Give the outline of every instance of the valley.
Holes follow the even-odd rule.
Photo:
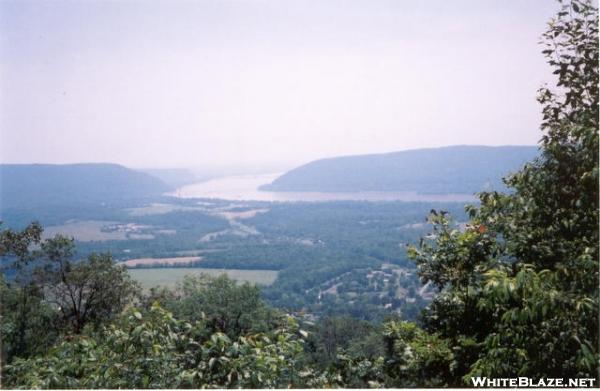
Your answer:
[[[88,212],[92,218],[88,220],[69,219],[46,228],[44,235],[49,238],[59,233],[75,238],[78,258],[96,252],[110,252],[117,262],[127,267],[132,275],[146,289],[153,285],[176,286],[185,274],[206,273],[212,275],[225,273],[232,278],[261,284],[264,298],[275,306],[293,312],[301,311],[315,318],[329,314],[351,315],[363,319],[379,319],[391,311],[413,319],[429,300],[430,296],[419,294],[420,285],[413,265],[406,257],[405,244],[414,243],[429,228],[424,218],[431,208],[447,209],[457,216],[463,215],[463,203],[333,201],[323,202],[272,202],[162,197],[131,203],[124,208],[100,207]],[[393,281],[379,282],[378,272],[391,269],[408,271],[404,274],[395,272]],[[52,221],[59,221],[61,216],[51,216]]]
[[[446,210],[454,216],[457,229],[464,229],[464,205],[476,202],[475,189],[483,190],[496,170],[517,169],[525,158],[537,153],[535,147],[456,147],[351,157],[342,157],[313,162],[283,174],[239,175],[211,179],[197,183],[191,173],[184,170],[143,170],[138,172],[114,165],[38,166],[7,166],[3,168],[11,181],[17,181],[16,174],[30,172],[36,180],[25,183],[33,190],[43,175],[57,178],[52,187],[46,190],[52,197],[34,199],[26,208],[20,203],[11,183],[3,191],[11,202],[1,209],[4,225],[17,228],[37,219],[45,228],[44,239],[59,234],[75,238],[78,257],[109,252],[146,290],[153,285],[176,286],[185,274],[228,274],[231,278],[261,284],[263,297],[273,306],[315,318],[332,315],[346,315],[365,320],[378,320],[393,313],[408,319],[416,319],[420,311],[433,297],[432,287],[421,285],[414,264],[407,258],[406,246],[416,242],[431,229],[425,218],[431,209]],[[104,190],[79,188],[77,180],[84,175],[87,181],[100,174]],[[478,160],[491,155],[497,167],[471,167]],[[135,189],[138,183],[153,187],[142,194]],[[390,175],[400,178],[396,182],[386,179]],[[68,190],[72,195],[69,202],[64,201]],[[119,186],[127,191],[110,190]]]

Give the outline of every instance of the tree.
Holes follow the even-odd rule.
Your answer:
[[[380,351],[370,352],[369,347],[359,344],[372,334],[380,338],[380,333],[376,330],[374,325],[366,321],[348,317],[338,317],[328,316],[319,320],[309,338],[308,339],[308,346],[311,351],[311,360],[318,363],[323,367],[337,360],[338,356],[342,351],[353,356],[367,357],[370,358]],[[374,349],[381,345],[379,340],[369,342],[375,342],[376,346],[370,348]],[[350,349],[354,354],[350,354]]]
[[[17,267],[21,267],[22,264],[30,260],[32,255],[30,249],[32,244],[39,244],[41,240],[42,227],[39,223],[33,222],[20,232],[16,232],[10,229],[4,229],[0,231],[0,257],[14,256],[17,259],[10,266]],[[0,220],[0,228],[2,223]]]
[[[448,384],[450,377],[450,368],[453,357],[449,342],[434,334],[428,334],[411,322],[390,322],[385,325],[383,333],[386,349],[384,372],[386,373],[388,387],[439,387]]]
[[[74,250],[73,240],[59,235],[52,239],[41,241],[42,227],[37,223],[33,223],[20,232],[7,229],[0,231],[0,256],[4,264],[2,278],[0,282],[0,303],[2,307],[2,359],[9,363],[15,356],[26,357],[45,351],[52,345],[61,333],[72,331],[78,334],[86,324],[91,323],[97,327],[100,323],[110,321],[115,315],[119,314],[137,290],[136,284],[132,281],[124,268],[115,265],[110,255],[106,254],[100,255],[93,254],[85,261],[72,261]]]
[[[0,300],[1,316],[0,329],[2,352],[2,362],[10,363],[15,356],[26,357],[45,352],[56,340],[58,336],[57,322],[58,318],[54,309],[43,300],[43,293],[34,285],[19,286],[7,283],[3,276],[0,276]]]
[[[304,385],[298,358],[303,350],[296,323],[290,318],[281,327],[264,334],[252,334],[233,339],[219,332],[202,339],[197,336],[205,334],[203,324],[179,320],[158,305],[154,305],[144,313],[132,307],[113,323],[97,334],[82,334],[60,344],[43,356],[26,359],[19,359],[5,368],[6,382],[7,387],[42,388],[279,388],[300,387]]]
[[[20,232],[9,229],[0,230],[0,258],[3,262],[2,273],[0,277],[0,305],[2,310],[0,314],[1,324],[0,332],[2,349],[1,356],[1,362],[10,362],[14,356],[29,356],[45,350],[55,341],[57,334],[55,325],[56,317],[54,312],[47,303],[43,302],[43,292],[32,280],[30,276],[31,263],[36,256],[31,250],[32,246],[40,243],[42,228],[38,223],[32,223]],[[10,281],[6,277],[5,272],[12,271]],[[45,330],[41,334],[38,330]]]
[[[224,274],[218,277],[203,276],[197,277],[187,275],[179,289],[177,299],[165,300],[164,305],[177,316],[192,321],[203,321],[211,333],[222,332],[234,338],[252,332],[266,331],[279,323],[280,317],[277,313],[266,306],[260,297],[260,290],[257,286],[247,283],[239,284]]]
[[[419,247],[410,249],[410,256],[416,260],[422,280],[434,283],[440,292],[425,316],[426,327],[450,341],[454,349],[452,374],[468,383],[471,376],[482,375],[501,377],[520,375],[534,377],[598,377],[599,238],[598,230],[598,10],[590,1],[575,0],[563,3],[544,36],[545,48],[543,52],[557,77],[557,91],[542,87],[538,99],[543,108],[542,137],[540,145],[541,156],[504,181],[514,191],[508,194],[480,193],[480,206],[466,208],[471,220],[464,230],[453,224],[446,214],[434,212],[429,216],[435,230]]]
[[[46,293],[46,298],[49,303],[55,304],[62,316],[63,324],[67,324],[74,333],[80,333],[86,324],[91,323],[96,327],[103,322],[108,322],[121,312],[127,304],[138,291],[138,285],[131,278],[124,267],[115,264],[110,254],[91,254],[87,260],[76,262],[72,260],[74,244],[72,239],[58,235],[53,239],[45,241],[42,245],[42,251],[44,255],[44,264],[36,269],[38,280]]]

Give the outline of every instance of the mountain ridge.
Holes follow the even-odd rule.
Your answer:
[[[331,192],[373,191],[409,191],[423,193],[473,193],[484,190],[501,190],[505,188],[500,178],[519,169],[524,163],[533,159],[538,153],[537,146],[503,146],[457,145],[435,148],[415,149],[377,154],[342,156],[315,160],[291,170],[276,179],[270,184],[261,186],[260,190],[271,191],[308,191]]]
[[[161,194],[172,188],[154,176],[118,164],[108,163],[45,164],[35,163],[33,164],[0,164],[0,208],[26,208],[42,205],[62,205],[109,202],[115,200],[138,198]]]

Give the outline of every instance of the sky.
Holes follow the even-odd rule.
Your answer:
[[[540,37],[558,4],[548,0],[411,0],[313,1],[309,0],[133,1],[0,1],[0,163],[46,163],[113,162],[135,168],[184,167],[207,168],[231,167],[273,170],[288,168],[319,158],[461,144],[506,145],[534,145],[540,138],[540,106],[535,100],[537,88],[553,79],[539,46]]]

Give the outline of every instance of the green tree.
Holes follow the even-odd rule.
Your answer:
[[[16,257],[15,262],[10,265],[13,267],[18,267],[30,260],[32,255],[30,249],[32,244],[39,244],[41,239],[42,228],[40,224],[36,222],[30,224],[23,230],[19,232],[16,232],[10,229],[4,229],[0,231],[0,257],[12,256]],[[0,227],[2,223],[0,220]]]
[[[26,357],[46,351],[61,334],[72,332],[79,333],[86,324],[97,326],[112,319],[119,314],[137,291],[137,286],[130,278],[125,269],[114,264],[111,256],[107,254],[99,255],[93,254],[86,260],[76,261],[72,259],[74,251],[73,240],[59,235],[52,239],[41,241],[42,228],[38,223],[32,223],[25,229],[17,232],[7,229],[0,231],[0,256],[4,265],[2,278],[0,282],[0,303],[2,307],[2,357],[4,362],[10,362],[15,356]]]
[[[43,264],[35,269],[38,282],[43,288],[48,302],[54,304],[60,313],[63,324],[68,326],[74,333],[80,333],[85,325],[91,324],[96,327],[104,322],[108,322],[121,312],[139,290],[138,286],[131,278],[123,266],[116,265],[110,254],[92,254],[84,261],[72,261],[74,244],[72,239],[57,235],[54,239],[48,240],[42,244]]]
[[[385,325],[383,333],[386,350],[384,371],[386,376],[386,386],[391,387],[440,387],[448,384],[448,380],[451,376],[450,371],[453,355],[449,342],[435,334],[428,334],[413,323],[407,322],[390,322]]]
[[[358,357],[367,357],[372,358],[376,353],[380,353],[376,346],[373,353],[368,347],[361,344],[365,339],[373,334],[380,338],[379,332],[375,330],[375,326],[369,322],[349,317],[327,317],[319,320],[314,328],[314,332],[309,336],[307,345],[312,352],[312,359],[321,366],[325,366],[337,360],[339,354],[343,352],[349,354],[352,349],[351,356]],[[382,345],[380,340],[370,340],[378,345]]]
[[[220,332],[204,337],[204,324],[179,320],[156,304],[144,313],[132,308],[115,322],[98,333],[80,335],[58,345],[43,356],[26,359],[18,359],[5,368],[6,383],[7,387],[40,388],[277,388],[300,387],[305,384],[301,376],[311,372],[302,372],[298,358],[302,351],[302,342],[298,337],[297,323],[291,319],[269,333],[252,334],[233,339]]]
[[[481,193],[479,207],[468,207],[470,221],[465,230],[453,224],[446,214],[434,212],[430,217],[435,232],[410,251],[411,257],[416,260],[422,280],[434,283],[440,292],[425,315],[426,327],[449,341],[454,348],[450,376],[455,379],[462,377],[466,383],[474,374],[498,377],[521,375],[535,377],[598,377],[598,309],[599,305],[598,262],[598,10],[590,1],[573,0],[564,3],[544,34],[545,54],[557,78],[556,92],[546,87],[540,90],[538,99],[543,108],[542,137],[540,145],[541,156],[504,181],[514,192],[507,194]]]
[[[9,229],[0,230],[0,258],[3,262],[2,275],[0,279],[0,331],[2,351],[1,356],[1,363],[10,362],[14,356],[29,356],[44,351],[54,342],[57,336],[56,324],[56,314],[50,306],[43,301],[43,291],[36,285],[31,277],[31,263],[37,255],[30,249],[41,242],[42,227],[37,223],[32,223],[20,232]],[[10,279],[5,276],[5,271],[13,271]]]
[[[26,357],[45,352],[56,340],[59,334],[57,326],[58,318],[56,311],[47,303],[43,299],[43,294],[36,285],[30,284],[19,286],[7,283],[0,275],[0,303],[1,315],[0,329],[2,352],[2,362],[10,362],[15,356]]]
[[[165,299],[162,303],[178,317],[192,321],[203,321],[210,333],[221,332],[233,338],[252,332],[258,332],[270,330],[281,321],[281,315],[265,305],[260,296],[260,288],[247,282],[240,284],[224,275],[216,277],[204,276],[197,277],[193,276],[186,276],[183,282],[173,297]]]

